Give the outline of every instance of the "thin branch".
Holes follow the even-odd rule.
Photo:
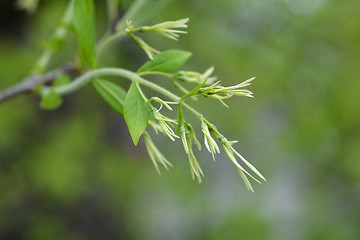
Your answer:
[[[63,73],[70,74],[68,75],[73,75],[75,74],[77,69],[76,68],[73,64],[68,64],[66,65],[49,72],[42,75],[34,75],[26,78],[21,82],[0,92],[0,103],[4,101],[19,95],[32,92],[37,85],[42,84],[46,84],[51,82],[56,79],[57,76]]]

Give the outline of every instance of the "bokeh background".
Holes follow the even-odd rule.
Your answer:
[[[187,158],[179,141],[173,143],[163,136],[153,135],[154,142],[175,166],[168,172],[163,170],[161,178],[157,175],[142,143],[137,147],[133,146],[123,119],[103,101],[91,85],[65,98],[63,106],[56,111],[44,111],[38,107],[40,99],[36,96],[21,96],[0,105],[0,240],[38,240],[179,239],[324,239],[329,240],[360,239],[360,31],[360,2],[353,0],[275,0],[271,1],[245,0],[199,1],[187,0],[177,1],[173,0],[150,12],[144,21],[147,25],[186,17],[190,18],[188,33],[176,42],[151,33],[143,37],[155,47],[164,50],[171,48],[189,50],[195,53],[184,69],[200,71],[215,65],[215,74],[227,85],[235,84],[253,76],[257,77],[250,89],[255,93],[255,99],[233,98],[228,100],[229,110],[214,100],[202,99],[194,104],[230,139],[238,139],[237,149],[265,175],[268,181],[261,185],[254,183],[255,193],[247,191],[238,173],[222,152],[214,163],[206,151],[196,153],[205,173],[205,180],[200,185],[191,179]],[[0,5],[0,90],[12,85],[28,75],[35,61],[42,52],[44,43],[58,25],[67,2],[62,0],[42,0],[36,12],[29,14],[16,8],[14,0],[1,0]],[[135,70],[147,60],[145,55],[131,40],[126,40],[105,53],[104,65],[122,67]],[[71,59],[77,46],[74,35],[70,32],[67,43],[51,63],[49,70]],[[105,1],[97,1],[98,37],[104,32],[106,17]],[[120,15],[125,12],[132,1],[121,1]],[[199,133],[200,127],[196,120],[192,123]],[[153,79],[163,83],[165,79]]]

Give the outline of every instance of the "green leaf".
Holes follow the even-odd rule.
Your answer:
[[[53,86],[61,86],[66,84],[70,82],[71,80],[69,76],[67,74],[63,73],[59,75],[58,75],[54,81]]]
[[[136,82],[133,82],[130,87],[128,91],[127,95],[125,99],[124,112],[124,118],[128,127],[130,134],[135,145],[137,145],[140,137],[143,133],[147,127],[150,116],[150,110],[149,108],[142,98],[138,89]]]
[[[82,56],[90,68],[94,68],[95,62],[95,35],[94,12],[94,5],[92,0],[75,0],[74,4],[73,15],[73,22],[74,26],[82,52]]]
[[[101,79],[97,79],[93,81],[93,84],[99,93],[110,106],[120,114],[123,115],[123,108],[127,92],[121,87],[116,84],[106,80]]]
[[[47,110],[53,110],[61,106],[62,103],[62,99],[60,95],[53,90],[50,90],[43,95],[42,98],[40,105],[41,108]]]
[[[138,73],[145,72],[170,72],[175,70],[181,67],[187,60],[192,54],[191,52],[179,50],[167,50],[157,55],[151,60],[147,61],[138,71]]]

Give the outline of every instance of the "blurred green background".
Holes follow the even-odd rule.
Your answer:
[[[161,178],[157,175],[142,143],[137,147],[133,146],[123,118],[110,108],[90,85],[74,94],[65,97],[63,106],[55,111],[42,111],[38,106],[40,99],[36,96],[21,96],[0,105],[0,240],[45,240],[176,239],[274,239],[278,240],[323,239],[360,239],[360,80],[360,27],[359,1],[349,0],[279,0],[269,1],[247,0],[199,1],[187,0],[177,1],[173,0],[150,14],[144,23],[148,25],[186,17],[190,18],[188,33],[176,42],[151,33],[143,37],[160,51],[170,48],[189,50],[195,54],[184,68],[201,72],[210,66],[215,66],[215,74],[227,85],[235,84],[253,76],[257,77],[250,89],[255,93],[255,99],[233,98],[226,101],[231,109],[226,109],[215,100],[202,99],[194,104],[230,139],[238,139],[237,149],[264,174],[268,181],[261,185],[254,183],[255,193],[248,192],[236,170],[224,154],[219,154],[215,163],[206,151],[196,152],[205,174],[204,182],[199,184],[191,179],[187,158],[179,141],[173,143],[163,136],[152,135],[155,143],[174,166],[169,172],[163,171]],[[14,0],[2,0],[0,4],[0,90],[12,85],[28,75],[35,61],[43,51],[43,45],[58,25],[67,2],[62,0],[41,1],[37,11],[31,16],[15,8]],[[130,41],[126,40],[106,53],[102,63],[108,66],[116,66],[136,70],[146,59],[145,54]],[[77,46],[74,35],[70,33],[68,43],[53,60],[49,69],[70,60]],[[105,1],[97,1],[97,21],[99,38],[105,27]],[[120,14],[124,14],[129,3],[121,0]],[[200,126],[195,120],[193,125],[199,133]],[[161,83],[165,79],[154,79]]]

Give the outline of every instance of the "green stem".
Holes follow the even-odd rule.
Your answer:
[[[147,0],[139,0],[135,1],[130,8],[125,14],[118,22],[116,26],[116,30],[120,31],[124,29],[126,25],[126,21],[129,20],[131,20],[136,13],[143,7]]]
[[[144,93],[143,92],[140,86],[137,81],[135,81],[136,85],[137,88],[141,96],[145,102],[148,102],[148,100]]]
[[[69,94],[74,92],[85,86],[94,78],[102,76],[117,76],[124,77],[133,81],[136,76],[136,74],[130,71],[124,69],[116,68],[100,68],[95,70],[89,71],[65,85],[56,87],[44,87],[42,91],[42,93],[46,92],[52,89],[59,94],[63,95],[65,94]]]
[[[73,13],[73,0],[69,1],[68,5],[62,19],[61,25],[57,28],[50,41],[48,42],[52,42],[54,40],[58,41],[62,41],[64,38],[67,32],[68,26],[71,22]],[[33,72],[37,74],[43,73],[46,68],[52,57],[56,52],[52,46],[48,46],[40,57],[37,61],[34,67]]]
[[[110,30],[117,18],[117,13],[118,1],[116,0],[107,0],[107,4],[106,2],[107,7],[107,11],[108,19],[109,28]]]
[[[141,84],[146,86],[154,90],[159,92],[175,101],[180,102],[178,103],[182,105],[185,107],[197,116],[197,117],[202,118],[203,118],[202,114],[198,112],[189,105],[183,102],[180,97],[176,95],[164,88],[154,83],[142,78],[138,76],[137,77],[137,81]]]
[[[148,87],[164,95],[177,102],[185,107],[198,117],[203,118],[202,114],[198,112],[189,105],[183,102],[180,97],[174,94],[168,90],[162,87],[139,76],[135,73],[124,69],[118,68],[98,68],[100,69],[93,70],[86,73],[75,79],[71,82],[65,85],[56,87],[44,87],[41,93],[44,94],[49,91],[53,90],[57,93],[63,95],[72,93],[87,85],[92,79],[97,77],[104,76],[117,76],[126,78],[132,81],[136,81],[138,83]]]
[[[127,33],[124,30],[126,26],[126,21],[130,20],[145,4],[148,0],[136,0],[131,6],[128,11],[126,11],[125,15],[116,23],[115,30],[118,32],[108,37],[105,35],[101,41],[97,44],[97,58],[99,57],[101,52],[103,51],[104,47],[121,36],[122,36]],[[109,3],[108,6],[110,5]]]
[[[96,48],[102,44],[103,44],[104,41],[107,40],[112,33],[114,25],[114,23],[117,19],[117,7],[118,3],[117,0],[107,0],[107,4],[106,2],[107,8],[108,22],[108,26],[107,30],[100,40],[97,43]]]
[[[171,78],[173,77],[173,75],[168,73],[160,72],[156,72],[157,71],[153,72],[144,72],[138,73],[138,76],[154,75],[159,75]]]
[[[110,36],[103,41],[98,43],[97,52],[97,58],[98,58],[105,47],[112,42],[122,36],[126,34],[126,32],[124,31],[120,32],[118,32]]]

